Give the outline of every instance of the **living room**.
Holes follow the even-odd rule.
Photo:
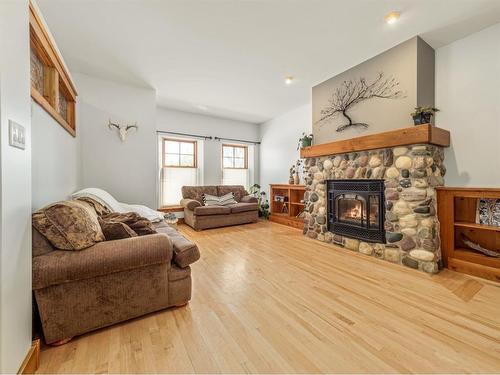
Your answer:
[[[0,175],[0,373],[500,373],[500,156],[497,150],[500,139],[500,2],[496,0],[414,0],[377,2],[329,0],[186,1],[0,0],[0,114],[1,118]]]

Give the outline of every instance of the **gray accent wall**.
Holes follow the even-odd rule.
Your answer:
[[[312,88],[312,117],[314,140],[315,144],[347,139],[362,135],[367,135],[408,126],[412,124],[412,119],[410,115],[416,105],[434,105],[434,50],[419,37],[414,37],[368,60],[317,85]],[[404,92],[404,97],[397,99],[371,99],[361,103],[351,109],[348,114],[353,118],[353,122],[363,122],[369,124],[368,128],[357,127],[347,129],[342,132],[336,132],[337,127],[348,121],[341,115],[329,121],[318,123],[321,110],[327,106],[333,92],[346,80],[357,80],[362,77],[369,81],[375,79],[381,71],[386,78],[395,77],[399,82],[399,88]]]

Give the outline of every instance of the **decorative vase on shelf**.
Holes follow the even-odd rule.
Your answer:
[[[298,173],[296,172],[293,177],[293,182],[295,185],[299,185],[300,183],[300,177]]]

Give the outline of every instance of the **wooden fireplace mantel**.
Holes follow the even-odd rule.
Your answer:
[[[449,131],[427,124],[423,124],[375,134],[357,137],[345,140],[320,144],[302,148],[300,152],[301,158],[307,158],[370,150],[410,145],[413,144],[430,144],[445,147],[449,147],[450,143],[450,135]]]

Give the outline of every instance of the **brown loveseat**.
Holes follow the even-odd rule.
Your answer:
[[[191,270],[189,265],[200,258],[198,247],[165,223],[155,224],[157,234],[100,242],[88,248],[78,251],[57,250],[37,230],[33,228],[33,289],[40,316],[46,343],[52,343],[136,317],[172,306],[185,305],[191,299]]]
[[[237,185],[229,186],[225,185],[217,186],[183,186],[181,204],[184,208],[184,219],[186,224],[197,230],[256,222],[258,219],[258,199],[249,195],[243,186]],[[203,206],[203,194],[208,194],[216,196],[222,196],[232,191],[237,203],[227,206]]]

